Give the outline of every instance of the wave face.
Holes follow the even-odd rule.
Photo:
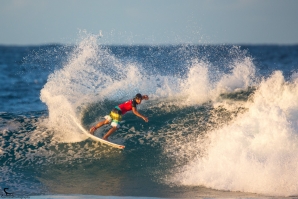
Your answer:
[[[5,85],[1,100],[11,99],[0,114],[0,127],[2,139],[0,146],[2,156],[0,160],[2,176],[0,181],[1,187],[7,187],[15,193],[32,195],[47,194],[75,194],[162,197],[253,197],[259,194],[278,196],[298,195],[297,170],[298,151],[297,140],[298,119],[297,90],[298,76],[293,67],[298,61],[295,55],[298,47],[289,47],[287,57],[281,57],[277,67],[271,60],[270,53],[285,52],[285,48],[254,46],[249,46],[248,50],[235,46],[105,46],[99,45],[99,38],[95,35],[87,35],[75,46],[45,46],[38,49],[32,47],[19,66],[17,73],[23,77],[26,73],[26,78],[14,83],[16,87],[26,82],[32,93],[19,88],[19,95],[23,96],[25,104],[20,104],[16,97],[11,95],[13,88],[7,78],[1,78],[0,83]],[[84,128],[88,129],[110,112],[113,107],[133,97],[136,93],[149,94],[150,100],[144,101],[137,109],[149,118],[148,124],[130,113],[125,114],[120,129],[111,136],[111,140],[126,145],[125,150],[120,151],[88,139],[74,123],[73,118],[80,122]],[[4,49],[21,58],[27,50],[23,48],[11,49]],[[3,77],[15,74],[15,67],[0,66],[4,69]],[[96,135],[101,136],[108,130],[109,125],[97,130]],[[8,66],[11,61],[3,60]],[[44,79],[38,79],[40,73]]]

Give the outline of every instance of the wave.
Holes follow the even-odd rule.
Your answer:
[[[115,101],[114,106],[121,102],[131,98],[137,93],[145,93],[149,95],[153,103],[160,103],[160,98],[164,104],[169,100],[173,102],[177,105],[188,106],[199,105],[210,100],[216,100],[221,93],[234,91],[238,89],[244,89],[253,84],[255,75],[255,68],[250,58],[246,57],[233,61],[227,73],[223,72],[209,62],[194,58],[190,61],[186,71],[183,75],[178,76],[166,74],[147,69],[136,61],[122,60],[111,53],[109,49],[98,45],[96,35],[88,35],[75,49],[69,57],[68,61],[62,69],[56,71],[50,75],[47,82],[41,92],[41,100],[47,105],[49,112],[49,117],[48,126],[58,132],[57,136],[63,142],[73,142],[80,141],[87,138],[74,129],[71,119],[66,115],[71,115],[81,120],[87,120],[81,115],[95,105],[101,107],[99,118],[108,113],[111,108],[104,101]],[[91,126],[90,120],[85,126]],[[177,49],[176,52],[180,53],[181,49]],[[94,118],[93,122],[99,119]]]
[[[1,145],[3,154],[9,154],[13,157],[3,156],[2,161],[6,167],[13,166],[6,172],[9,179],[13,168],[24,169],[38,165],[42,171],[51,168],[48,172],[40,172],[39,180],[50,187],[54,186],[51,176],[61,177],[54,173],[62,167],[64,172],[69,169],[75,173],[77,165],[93,168],[93,163],[101,166],[94,176],[105,174],[107,181],[113,181],[113,175],[106,171],[114,164],[112,171],[117,171],[122,180],[132,176],[131,170],[147,178],[166,184],[182,186],[186,185],[207,187],[220,190],[238,191],[281,196],[297,194],[297,184],[294,179],[298,176],[295,166],[297,159],[297,82],[295,73],[291,81],[286,81],[280,71],[276,71],[271,77],[259,79],[253,59],[235,47],[229,47],[223,50],[228,52],[224,56],[219,53],[211,58],[205,55],[190,56],[187,46],[172,48],[174,56],[182,56],[185,63],[169,61],[170,65],[159,66],[153,61],[149,64],[127,56],[123,57],[115,55],[110,48],[98,45],[98,36],[89,34],[69,54],[63,67],[52,72],[40,93],[40,98],[49,110],[41,113],[34,113],[34,117],[0,114],[0,127],[5,138]],[[86,129],[103,118],[116,105],[132,97],[138,92],[149,95],[150,100],[141,104],[139,108],[142,113],[149,117],[149,123],[145,123],[130,113],[126,114],[121,128],[110,138],[126,144],[126,150],[120,152],[90,140],[74,125],[71,117],[76,117]],[[148,49],[149,54],[141,55],[154,59],[153,55],[158,56],[158,52]],[[104,127],[96,134],[100,136],[110,127]],[[6,146],[12,141],[16,144],[14,148]],[[216,61],[212,60],[216,55],[223,56]],[[75,180],[65,177],[62,181],[66,179],[75,184]],[[11,124],[4,118],[10,118]]]

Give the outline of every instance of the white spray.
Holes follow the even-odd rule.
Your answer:
[[[298,184],[297,182],[298,174],[298,84],[294,77],[292,82],[286,82],[281,72],[277,71],[269,78],[261,82],[249,106],[249,110],[230,124],[219,129],[208,133],[208,140],[197,144],[206,143],[202,148],[205,148],[205,155],[197,157],[182,168],[172,180],[177,183],[185,185],[201,185],[215,189],[248,192],[280,196],[298,195]]]

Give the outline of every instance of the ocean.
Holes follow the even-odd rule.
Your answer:
[[[2,197],[63,198],[258,198],[298,196],[298,45],[190,45],[144,46],[140,45],[124,46],[105,46],[100,44],[100,39],[94,35],[87,35],[75,45],[0,46],[0,154],[0,185]],[[125,145],[125,150],[115,149],[87,138],[74,123],[73,116],[87,130],[107,115],[114,106],[134,97],[138,93],[147,94],[150,99],[138,106],[138,111],[149,118],[148,124],[131,113],[124,114],[120,129],[110,137],[111,141]],[[96,135],[100,137],[111,128],[107,125],[96,131]],[[5,193],[12,193],[11,197]]]

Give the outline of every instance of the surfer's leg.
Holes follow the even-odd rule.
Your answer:
[[[104,140],[108,140],[108,137],[115,132],[118,128],[115,126],[116,127],[112,127],[103,137]]]
[[[111,123],[109,122],[111,121],[107,119],[105,120],[104,120],[98,123],[94,126],[90,128],[90,134],[94,135],[94,133],[96,130],[97,129],[104,125]]]
[[[113,109],[110,114],[110,115],[105,117],[106,119],[106,121],[111,122],[111,124],[112,128],[103,136],[103,139],[108,140],[107,138],[112,134],[120,127],[119,122],[120,122],[122,117],[118,110],[114,109]]]

